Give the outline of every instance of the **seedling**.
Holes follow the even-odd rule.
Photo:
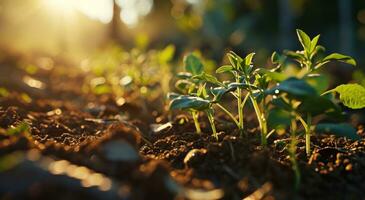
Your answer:
[[[16,126],[9,127],[8,129],[4,130],[1,129],[0,133],[7,136],[16,136],[29,131],[29,126],[26,122],[22,122]]]
[[[312,129],[312,121],[313,115],[316,115],[336,110],[338,111],[338,109],[329,99],[324,96],[319,97],[318,93],[324,91],[319,91],[319,89],[312,88],[307,82],[317,78],[321,78],[320,74],[316,73],[319,68],[331,61],[340,61],[352,65],[356,65],[355,60],[349,56],[344,55],[337,53],[333,53],[327,56],[322,56],[325,50],[322,46],[318,45],[318,42],[320,35],[318,35],[312,39],[304,32],[301,30],[297,29],[297,36],[304,50],[294,52],[292,51],[286,51],[285,55],[299,63],[302,70],[298,74],[298,78],[301,80],[288,79],[280,86],[273,88],[273,90],[278,92],[283,91],[293,94],[294,93],[302,92],[302,94],[295,96],[297,97],[301,96],[301,98],[296,98],[297,102],[297,107],[291,108],[294,110],[289,112],[295,112],[295,116],[301,123],[305,130],[306,151],[307,155],[310,155],[310,140]],[[274,51],[272,58],[273,63],[278,64],[281,56]],[[310,103],[318,102],[315,106],[311,106],[306,102],[312,102]]]
[[[267,94],[273,95],[273,99],[272,104],[276,107],[270,111],[269,119],[270,125],[277,129],[278,126],[286,127],[290,127],[291,142],[288,149],[290,158],[295,174],[296,186],[298,186],[300,179],[300,174],[295,154],[298,134],[297,127],[297,120],[301,123],[304,129],[305,134],[306,152],[309,157],[311,152],[310,145],[310,139],[313,129],[318,133],[329,133],[347,137],[354,139],[360,139],[354,128],[347,124],[331,123],[320,123],[312,126],[312,117],[325,114],[329,117],[341,118],[341,108],[335,104],[327,93],[332,92],[336,92],[340,93],[340,98],[346,106],[353,108],[359,108],[364,107],[364,99],[365,89],[358,85],[342,85],[321,95],[324,89],[310,82],[321,77],[321,75],[316,73],[319,68],[331,61],[338,61],[347,63],[352,65],[356,65],[355,60],[348,56],[336,53],[331,54],[324,57],[320,55],[325,51],[322,46],[317,45],[319,37],[319,34],[311,40],[307,34],[300,30],[296,30],[300,42],[304,49],[296,52],[290,51],[285,52],[286,56],[295,60],[300,64],[301,70],[296,77],[286,77],[276,72],[270,72],[266,74],[276,80],[280,84],[266,91]],[[282,68],[282,61],[287,58],[274,52],[272,56],[272,62],[278,65],[276,69]]]
[[[184,94],[169,93],[169,97],[171,100],[170,105],[170,109],[180,109],[189,111],[192,115],[197,133],[201,133],[201,130],[199,122],[199,112],[204,111],[208,118],[214,137],[218,140],[214,119],[214,111],[212,107],[213,101],[209,99],[208,93],[206,89],[206,84],[205,79],[215,78],[205,73],[202,64],[198,58],[192,54],[189,55],[184,58],[185,70],[188,72],[179,73],[180,80],[176,83],[176,87]]]
[[[269,81],[268,76],[259,73],[260,69],[254,70],[252,62],[255,53],[250,53],[244,58],[242,58],[233,52],[227,54],[231,65],[226,65],[221,67],[216,70],[217,73],[222,73],[227,72],[231,73],[234,77],[235,81],[231,83],[230,82],[226,88],[230,91],[233,86],[235,89],[235,91],[230,93],[237,99],[237,108],[239,117],[238,126],[241,133],[243,133],[244,123],[243,125],[244,117],[244,107],[248,99],[249,99],[252,104],[256,114],[261,132],[261,145],[266,146],[267,142],[267,138],[268,132],[266,118],[266,106],[265,99],[266,95],[263,91],[267,89]],[[243,90],[248,92],[243,96]]]

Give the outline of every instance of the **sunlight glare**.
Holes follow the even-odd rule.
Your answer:
[[[72,0],[44,0],[46,8],[57,13],[57,14],[61,14],[65,16],[70,17],[77,11],[85,15],[91,19],[97,20],[105,24],[109,23],[112,19],[113,13],[113,0],[76,0],[78,1]]]
[[[70,0],[44,0],[44,2],[47,8],[51,10],[49,11],[52,11],[63,14],[64,15],[71,15],[74,10],[74,1]]]
[[[151,12],[153,5],[153,0],[118,0],[117,2],[121,9],[120,17],[123,22],[128,26],[132,28],[136,26],[140,19],[140,18],[145,16]]]

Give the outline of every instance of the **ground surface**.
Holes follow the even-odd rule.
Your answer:
[[[8,89],[11,93],[0,99],[0,199],[165,199],[268,199],[364,199],[365,183],[365,134],[361,125],[358,126],[358,133],[363,139],[359,141],[352,141],[342,138],[314,136],[312,140],[314,150],[310,158],[306,158],[303,141],[299,142],[298,158],[302,176],[300,188],[295,193],[293,174],[285,147],[287,141],[275,137],[270,140],[270,145],[266,150],[260,147],[254,120],[248,120],[247,137],[241,138],[230,123],[222,117],[218,117],[219,142],[207,134],[197,135],[192,124],[185,115],[177,115],[167,125],[167,115],[160,115],[159,124],[150,126],[155,120],[156,116],[145,114],[138,105],[126,97],[126,103],[118,105],[112,95],[97,96],[83,93],[81,88],[84,77],[76,68],[68,68],[57,66],[51,69],[40,69],[34,74],[30,74],[19,68],[19,60],[25,58],[14,55],[0,61],[0,86]],[[5,134],[4,130],[18,125],[26,121],[30,126],[30,132],[10,136]],[[25,75],[43,82],[42,87],[36,87],[24,79]],[[210,133],[207,122],[203,122],[203,132]],[[63,63],[55,65],[68,65]]]

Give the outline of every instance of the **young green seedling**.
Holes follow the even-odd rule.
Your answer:
[[[244,58],[242,58],[233,52],[227,54],[231,65],[225,65],[217,69],[216,72],[219,73],[229,72],[234,76],[235,82],[230,83],[231,87],[236,87],[235,91],[230,93],[237,99],[237,108],[239,117],[238,126],[241,133],[243,133],[243,125],[244,117],[243,113],[244,107],[248,99],[250,100],[254,108],[259,124],[261,132],[261,142],[264,147],[267,143],[266,139],[268,134],[265,109],[266,111],[265,96],[264,90],[267,89],[268,83],[268,78],[265,74],[261,74],[257,73],[261,70],[253,70],[252,60],[255,53],[250,53]],[[243,90],[246,90],[247,92],[243,98]]]
[[[191,114],[193,118],[197,133],[201,133],[200,125],[198,119],[200,111],[204,111],[207,115],[214,136],[217,140],[217,134],[214,119],[214,111],[212,107],[213,103],[209,98],[206,88],[206,83],[205,79],[214,78],[210,75],[206,74],[203,70],[203,66],[199,59],[191,54],[186,56],[184,60],[186,72],[184,73],[180,73],[179,76],[181,79],[177,81],[176,86],[181,92],[185,93],[185,95],[174,94],[170,94],[170,99],[172,99],[170,103],[170,109],[177,109],[188,110]],[[218,80],[215,81],[218,82]]]
[[[302,79],[308,82],[317,80],[323,77],[315,72],[321,67],[331,61],[338,61],[346,63],[352,65],[356,65],[355,60],[349,56],[343,55],[338,53],[334,53],[324,57],[322,55],[325,51],[324,47],[318,45],[318,42],[320,35],[318,35],[312,39],[304,32],[301,30],[297,29],[297,35],[300,42],[304,50],[295,52],[291,51],[286,51],[285,54],[288,57],[293,59],[299,63],[302,69],[299,73],[297,77]],[[313,116],[311,112],[306,112],[303,119],[302,115],[297,114],[297,118],[303,126],[305,130],[306,151],[307,155],[310,155],[310,139],[312,130],[311,125]],[[272,58],[274,64],[281,57],[275,51]],[[323,103],[329,105],[330,103],[323,99],[316,97]],[[321,86],[319,86],[319,91],[317,88],[317,92],[323,92]],[[314,107],[320,107],[319,105]],[[324,108],[328,110],[328,107]]]

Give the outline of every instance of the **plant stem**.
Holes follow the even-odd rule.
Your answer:
[[[210,123],[211,127],[213,133],[212,134],[214,138],[215,136],[215,138],[218,142],[218,136],[216,130],[216,128],[214,122],[214,118],[212,110],[211,111],[210,109],[206,111],[208,119]]]
[[[195,111],[192,111],[191,114],[193,118],[196,130],[196,131],[199,135],[201,132],[201,130],[200,125],[198,120],[199,116],[199,112]]]
[[[240,127],[239,123],[233,115],[225,108],[220,104],[218,103],[215,104],[230,117],[234,122],[238,128]]]
[[[264,115],[264,113],[262,113],[257,102],[255,98],[250,95],[250,99],[252,103],[258,120],[261,133],[261,145],[264,147],[266,147],[267,143],[267,124],[266,119]]]
[[[310,156],[311,152],[311,146],[310,148],[311,142],[311,118],[312,118],[310,114],[307,115],[307,121],[304,120],[301,116],[297,114],[296,117],[300,121],[303,126],[305,130],[305,143],[306,152],[307,156]]]
[[[307,156],[310,156],[311,152],[311,127],[310,129],[311,125],[311,116],[309,113],[307,116],[307,129],[305,134],[306,148],[306,152]]]
[[[289,152],[290,160],[292,164],[292,167],[294,171],[295,175],[295,189],[297,190],[299,188],[301,176],[300,171],[296,158],[297,140],[296,136],[297,126],[296,121],[294,116],[291,120],[291,140],[290,145],[288,150]]]
[[[240,88],[237,88],[237,97],[238,95],[237,102],[237,106],[239,118],[239,126],[238,126],[241,136],[243,136],[243,110],[241,105],[242,103],[242,93]]]

